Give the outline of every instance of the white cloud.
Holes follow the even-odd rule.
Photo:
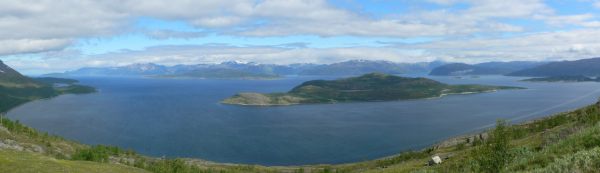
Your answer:
[[[4,0],[0,2],[0,45],[0,54],[4,54],[9,53],[13,54],[37,52],[64,48],[70,41],[82,37],[91,36],[110,35],[118,31],[124,26],[128,15],[110,8],[111,2],[107,1],[66,0],[64,1],[43,0],[35,1],[16,1]]]
[[[0,40],[0,55],[6,55],[24,53],[36,53],[43,52],[51,50],[57,50],[62,48],[72,43],[70,39],[16,39],[6,39],[4,40]]]
[[[202,32],[188,31],[184,31],[164,30],[148,30],[150,31],[145,31],[145,34],[150,37],[156,39],[160,40],[169,39],[175,38],[175,39],[179,38],[180,39],[189,39],[201,37],[205,36],[208,33]]]
[[[596,57],[600,56],[600,37],[594,37],[592,36],[600,34],[600,30],[590,29],[584,29],[580,30],[540,33],[507,38],[487,38],[454,40],[450,40],[428,43],[409,45],[397,45],[401,49],[420,49],[425,50],[426,54],[434,56],[442,56],[452,57],[459,61],[473,62],[492,61],[501,59],[506,61],[513,60],[531,60],[576,59]]]
[[[1,0],[0,5],[0,40],[7,44],[12,40],[46,40],[50,39],[71,40],[89,37],[108,36],[124,32],[130,32],[129,28],[137,17],[148,17],[169,20],[184,21],[194,26],[221,34],[249,36],[276,36],[301,35],[338,36],[342,35],[369,36],[413,37],[426,36],[447,36],[493,32],[514,32],[523,31],[521,27],[496,21],[497,18],[517,18],[551,14],[552,10],[538,0],[520,1],[516,0],[496,1],[488,0],[436,1],[440,3],[450,4],[460,2],[471,4],[468,9],[456,12],[449,12],[445,10],[429,11],[419,11],[408,14],[398,14],[381,17],[372,17],[359,12],[338,8],[324,0],[215,0],[196,1],[178,0],[167,1],[161,0],[108,0],[104,1],[86,0],[71,0],[55,1],[51,0],[21,1]],[[21,49],[12,53],[26,53],[40,50],[29,50]],[[594,23],[586,23],[586,25],[597,25]]]

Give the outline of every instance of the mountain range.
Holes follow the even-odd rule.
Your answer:
[[[204,64],[167,66],[152,63],[136,64],[114,67],[88,67],[62,73],[46,74],[53,77],[70,76],[142,76],[175,77],[216,78],[261,79],[270,79],[288,75],[322,75],[345,76],[354,76],[369,73],[404,74],[427,74],[441,76],[468,75],[497,75],[542,77],[549,76],[600,76],[600,58],[592,58],[573,61],[548,62],[528,61],[494,62],[489,62],[476,64],[450,63],[440,61],[413,63],[398,63],[389,61],[353,60],[329,64],[313,64],[309,63],[288,65],[249,63],[234,61],[229,61],[216,64]],[[6,69],[6,73],[15,75],[14,70]],[[28,81],[20,81],[26,83]]]
[[[600,76],[600,58],[591,58],[589,59],[584,59],[572,61],[565,61],[553,62],[542,65],[535,67],[516,71],[506,75],[513,76],[528,76],[539,77],[562,76],[591,76],[595,77]]]
[[[545,64],[547,62],[523,61],[513,61],[509,62],[489,62],[476,64],[454,63],[446,64],[433,69],[430,73],[430,75],[443,76],[469,75],[502,75],[517,71],[534,67]]]
[[[250,63],[231,61],[224,62],[217,64],[203,64],[166,66],[152,63],[138,64],[134,64],[116,67],[88,67],[62,73],[47,74],[46,76],[150,76],[173,77],[223,78],[240,78],[244,79],[255,78],[271,78],[286,75],[358,75],[368,73],[377,72],[393,74],[420,73],[427,73],[432,69],[446,63],[440,61],[416,63],[397,63],[389,61],[351,60],[342,62],[330,64],[292,64],[286,65]]]

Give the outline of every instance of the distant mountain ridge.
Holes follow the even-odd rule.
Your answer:
[[[593,76],[595,77],[600,76],[600,58],[591,58],[589,59],[584,59],[572,61],[567,61],[553,62],[535,67],[526,69],[507,74],[510,76],[525,76],[540,77],[563,76]]]
[[[516,71],[533,67],[545,64],[545,62],[523,61],[512,61],[510,62],[490,62],[475,64],[456,63],[446,64],[433,69],[430,73],[430,75],[443,76],[470,75],[502,75],[510,73]]]
[[[380,73],[395,74],[418,73],[427,73],[432,69],[444,63],[439,61],[430,62],[414,63],[397,63],[389,61],[377,60],[379,61],[361,60],[351,60],[342,62],[330,64],[318,65],[312,68],[307,69],[299,73],[305,75],[360,75],[368,73],[373,73],[375,72]]]
[[[276,76],[289,75],[354,75],[377,72],[395,74],[418,73],[427,73],[432,69],[445,63],[440,61],[417,63],[397,63],[389,61],[351,60],[337,63],[317,65],[318,64],[291,64],[287,65],[269,64],[248,63],[233,61],[229,61],[216,64],[204,64],[167,66],[150,63],[142,64],[134,64],[117,67],[89,67],[63,73],[46,74],[49,76],[156,76],[187,77],[212,78],[239,78],[243,79],[262,78],[271,78]]]

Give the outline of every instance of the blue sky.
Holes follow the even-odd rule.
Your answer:
[[[593,58],[600,54],[600,0],[506,0],[502,1],[486,0],[321,0],[259,0],[181,1],[145,0],[103,1],[71,0],[59,1],[43,0],[39,1],[0,1],[0,30],[0,59],[20,70],[30,74],[57,72],[92,66],[117,66],[135,63],[156,63],[168,65],[204,63],[216,63],[233,60],[280,64],[299,63],[330,63],[353,59],[385,60],[397,62],[417,62],[439,60],[471,63],[493,61],[529,60],[534,61]]]

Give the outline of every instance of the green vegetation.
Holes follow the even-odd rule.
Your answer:
[[[579,75],[577,76],[556,76],[548,77],[532,78],[523,80],[521,81],[536,82],[600,82],[600,78],[593,78],[585,76]]]
[[[496,173],[502,171],[506,164],[508,163],[512,153],[509,153],[509,147],[510,135],[505,121],[498,121],[496,128],[492,130],[491,134],[489,138],[483,145],[478,148],[474,150],[474,159],[475,163],[477,163],[476,167],[473,167],[473,170],[477,172],[481,172]]]
[[[115,164],[106,164],[84,161],[77,161],[61,160],[35,153],[10,150],[0,150],[0,172],[13,173],[60,173],[64,172],[73,173],[146,173],[147,171],[137,168]]]
[[[323,80],[315,80],[306,82],[285,93],[259,94],[261,93],[240,93],[230,98],[224,100],[223,103],[229,104],[252,105],[284,105],[314,103],[331,103],[342,102],[365,101],[386,101],[438,97],[451,94],[462,94],[488,92],[503,89],[521,89],[517,87],[474,85],[450,85],[429,79],[425,78],[414,78],[402,77],[378,73],[370,73],[362,76],[329,81]]]
[[[39,83],[35,81],[30,78],[24,76],[15,70],[5,64],[0,60],[0,87],[9,87],[14,88],[14,87],[18,88],[23,87],[39,87],[40,85]]]

